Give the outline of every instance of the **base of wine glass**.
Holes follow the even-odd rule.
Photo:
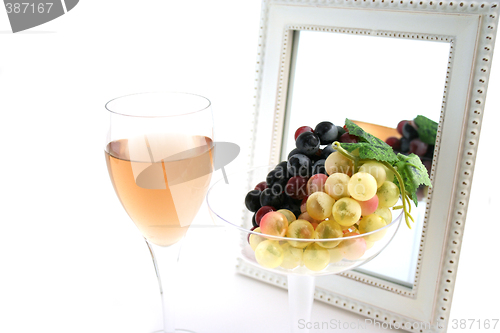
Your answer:
[[[197,333],[195,332],[190,330],[180,329],[176,329],[174,333]],[[160,330],[152,332],[153,333],[166,333],[162,330]]]

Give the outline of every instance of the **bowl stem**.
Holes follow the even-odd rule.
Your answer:
[[[289,274],[288,277],[288,288],[289,310],[291,321],[291,333],[309,333],[310,322],[313,300],[314,300],[315,280],[315,276]]]

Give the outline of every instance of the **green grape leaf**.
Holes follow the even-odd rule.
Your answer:
[[[384,161],[390,163],[391,165],[399,161],[396,154],[393,151],[391,147],[384,143],[384,145],[378,144],[374,144],[366,142],[360,142],[356,143],[341,143],[341,147],[349,152],[353,153],[359,157],[359,159],[364,160],[368,159],[371,160]]]
[[[392,148],[383,141],[380,139],[366,132],[360,127],[350,120],[346,118],[345,123],[345,124],[349,132],[349,134],[354,135],[358,138],[358,142],[366,142],[371,144],[378,145],[386,146],[392,150]]]
[[[418,205],[417,196],[417,190],[420,185],[432,186],[430,180],[428,176],[428,172],[418,156],[414,154],[411,154],[408,156],[401,154],[397,155],[399,162],[395,163],[396,168],[402,179],[404,183],[405,190],[416,205]],[[401,191],[401,187],[397,184],[400,188]]]
[[[427,144],[435,145],[436,137],[437,133],[438,123],[422,115],[418,115],[414,120],[415,124],[417,127],[417,132],[421,141]]]
[[[399,160],[391,147],[383,141],[376,137],[366,132],[360,127],[348,119],[346,119],[345,124],[349,132],[349,134],[354,135],[358,138],[358,143],[341,143],[341,147],[350,152],[357,150],[356,153],[360,159],[369,159],[388,162],[392,165],[399,161]]]

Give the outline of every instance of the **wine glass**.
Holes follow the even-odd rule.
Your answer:
[[[257,167],[245,172],[228,176],[228,183],[221,181],[216,182],[209,190],[207,194],[207,201],[211,215],[214,221],[227,226],[241,237],[243,259],[266,270],[287,275],[290,320],[292,333],[306,333],[310,330],[298,326],[299,320],[310,322],[311,311],[314,297],[315,281],[315,276],[335,274],[358,267],[377,256],[390,242],[398,229],[404,212],[390,215],[387,225],[377,230],[359,235],[348,229],[344,230],[344,237],[315,239],[293,238],[273,236],[252,230],[252,213],[246,209],[244,201],[246,194],[264,179],[274,166]],[[293,221],[288,227],[294,226]]]
[[[167,333],[191,331],[176,329],[174,318],[176,290],[180,289],[176,270],[181,242],[201,205],[205,197],[211,178],[213,167],[213,119],[210,102],[207,98],[193,94],[173,92],[137,93],[108,101],[106,108],[110,115],[110,123],[106,140],[105,155],[108,171],[115,191],[121,203],[130,217],[144,237],[152,257],[160,289],[163,313],[163,329],[157,332]]]

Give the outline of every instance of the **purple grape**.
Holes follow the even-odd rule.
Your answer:
[[[410,140],[405,137],[402,137],[400,141],[401,141],[400,147],[400,151],[403,153],[408,153],[410,148]]]
[[[406,120],[403,120],[399,122],[397,126],[397,130],[400,135],[403,135],[403,127],[410,121]]]
[[[297,149],[303,154],[308,155],[312,155],[316,154],[319,150],[320,146],[320,140],[318,136],[314,133],[310,132],[302,132],[297,138],[295,142],[296,144]]]
[[[252,222],[253,228],[250,230],[256,229],[254,228],[258,227],[258,225],[256,221],[256,214],[258,213],[254,213],[253,217],[252,218]]]
[[[357,143],[357,137],[353,135],[351,135],[347,132],[343,134],[342,134],[339,140],[342,143]]]
[[[245,204],[248,210],[252,212],[256,212],[262,205],[260,203],[260,197],[262,192],[259,190],[255,189],[249,192],[248,192],[245,198]]]
[[[291,177],[296,176],[301,176],[307,178],[311,177],[312,171],[312,163],[309,157],[305,155],[301,154],[295,154],[289,158],[288,165],[288,173]]]
[[[337,127],[338,135],[336,140],[338,141],[341,135],[342,135],[347,132],[346,131],[342,126],[335,126]]]
[[[316,161],[313,165],[312,175],[313,174],[324,174],[326,175],[325,163],[325,159],[323,159]]]
[[[268,186],[269,187],[270,187],[280,180],[286,178],[287,178],[287,171],[280,167],[281,168],[274,169],[269,172],[266,178],[266,182]]]
[[[425,157],[431,158],[432,159],[434,155],[434,151],[435,147],[434,145],[428,145],[427,151],[425,155]]]
[[[300,153],[299,149],[295,148],[288,154],[288,155],[287,159],[289,160],[291,156],[295,155],[296,154],[300,154]]]
[[[428,148],[428,144],[425,143],[420,140],[420,139],[417,138],[410,141],[409,153],[413,153],[419,156],[424,156],[426,153]]]
[[[333,147],[332,145],[327,145],[326,147],[321,150],[321,159],[325,159],[326,160],[330,154],[336,151]]]
[[[301,200],[296,200],[288,196],[285,196],[285,198],[284,202],[281,207],[282,209],[286,209],[290,210],[297,218],[301,213],[300,207],[301,203]]]
[[[390,137],[386,139],[386,143],[393,148],[393,150],[399,151],[401,146],[401,142],[399,138],[395,137]]]
[[[314,128],[314,133],[319,137],[321,145],[325,145],[333,143],[337,138],[338,136],[338,132],[337,125],[336,127],[333,123],[326,121],[322,122],[321,122]]]
[[[283,197],[284,195],[279,193],[275,193],[271,188],[268,188],[263,191],[262,192],[260,196],[260,205],[263,206],[281,207],[282,203],[283,203]]]
[[[416,138],[418,138],[418,133],[416,129],[408,122],[403,126],[402,133],[403,137],[404,137],[410,140],[410,141]]]

